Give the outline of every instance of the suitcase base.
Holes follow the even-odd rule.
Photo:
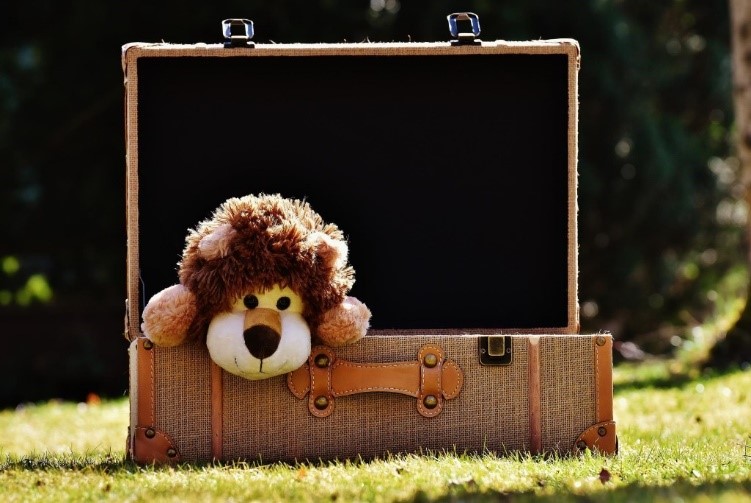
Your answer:
[[[391,454],[441,452],[506,454],[512,452],[568,454],[590,449],[611,455],[617,451],[616,429],[612,411],[612,337],[608,334],[586,335],[369,335],[355,345],[338,348],[314,348],[308,365],[292,374],[254,382],[226,373],[211,361],[204,344],[190,344],[173,348],[156,347],[143,337],[131,343],[131,423],[127,455],[138,463],[228,460],[275,462],[359,459],[371,459]],[[430,347],[442,371],[433,375],[425,363],[425,348]],[[330,375],[315,359],[326,354]]]

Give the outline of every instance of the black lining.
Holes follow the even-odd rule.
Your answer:
[[[307,199],[326,221],[338,223],[350,240],[350,258],[358,278],[352,293],[372,308],[374,329],[567,327],[568,320],[568,60],[566,55],[473,55],[447,56],[221,57],[146,57],[138,58],[140,262],[147,297],[176,281],[176,268],[187,231],[228,197],[263,192]]]

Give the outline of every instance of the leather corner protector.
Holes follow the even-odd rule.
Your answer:
[[[137,426],[135,430],[131,454],[133,461],[139,464],[171,464],[181,462],[181,457],[179,451],[170,437],[166,434],[152,427]]]
[[[605,421],[596,424],[586,429],[575,441],[573,447],[573,452],[578,454],[587,449],[598,452],[602,454],[617,454],[618,447],[616,425],[615,421]]]

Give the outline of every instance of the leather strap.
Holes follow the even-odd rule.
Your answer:
[[[613,343],[612,336],[608,334],[597,334],[593,339],[595,366],[595,405],[596,423],[581,433],[574,443],[573,450],[577,454],[587,449],[595,450],[604,454],[617,454],[618,444],[616,424],[613,418],[613,391],[612,368],[612,351]]]
[[[612,421],[613,417],[613,392],[612,369],[612,351],[613,343],[612,336],[601,334],[594,337],[595,365],[595,390],[596,412],[596,422]]]
[[[137,360],[137,389],[136,418],[137,424],[133,429],[129,455],[136,463],[175,463],[180,461],[180,454],[175,444],[169,436],[155,427],[156,418],[155,411],[154,346],[152,342],[144,337],[139,337],[136,342]]]
[[[210,373],[211,405],[211,450],[212,458],[220,461],[223,457],[223,393],[222,370],[217,364],[212,361]]]
[[[531,453],[536,454],[541,452],[542,448],[541,407],[540,351],[539,346],[540,338],[537,336],[530,336],[527,340],[528,364],[528,387],[529,411],[530,449]]]
[[[137,426],[152,426],[155,422],[155,403],[153,343],[144,337],[139,337],[137,343]]]
[[[294,396],[302,400],[307,394],[310,413],[317,417],[325,417],[331,414],[334,408],[335,398],[364,392],[388,392],[408,395],[416,398],[418,412],[425,417],[436,417],[443,409],[444,401],[459,396],[463,383],[463,374],[456,362],[444,358],[443,350],[439,346],[430,344],[422,347],[418,353],[417,360],[391,363],[358,363],[337,359],[332,349],[325,346],[317,346],[312,349],[308,363],[287,375],[288,387]]]

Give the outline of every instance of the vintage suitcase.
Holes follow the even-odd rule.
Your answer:
[[[612,406],[612,339],[610,334],[579,335],[577,288],[577,78],[580,56],[577,41],[567,39],[526,42],[479,41],[479,20],[471,13],[448,16],[452,41],[426,43],[254,44],[249,20],[224,21],[225,44],[134,43],[123,46],[126,108],[128,277],[126,336],[131,342],[129,457],[141,463],[237,459],[271,461],[365,458],[412,451],[576,453],[588,448],[615,453],[617,442]],[[141,314],[147,297],[175,282],[175,264],[183,247],[185,233],[226,198],[255,193],[275,193],[307,200],[326,219],[346,231],[358,280],[352,292],[374,312],[368,335],[356,344],[338,348],[314,347],[307,365],[286,376],[251,382],[224,372],[210,360],[205,344],[198,342],[172,348],[156,347],[140,333]],[[459,21],[470,21],[472,33],[458,33]]]

